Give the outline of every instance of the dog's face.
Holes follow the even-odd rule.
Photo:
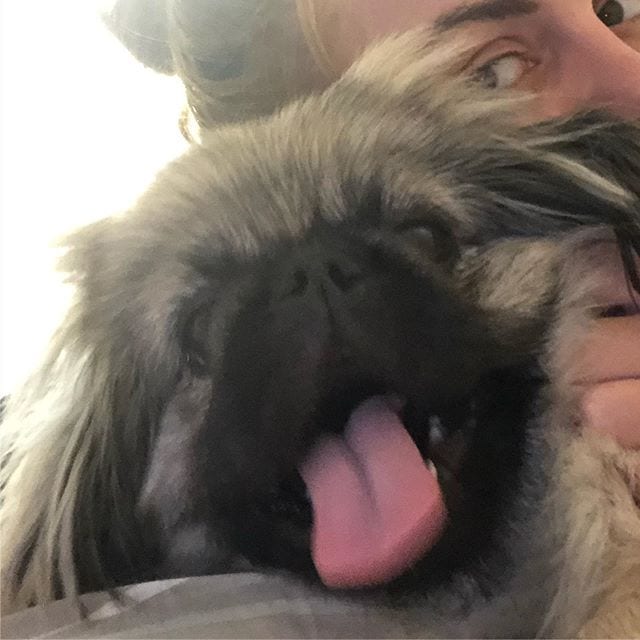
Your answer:
[[[206,548],[214,537],[254,563],[314,573],[311,550],[313,537],[316,564],[323,562],[322,537],[341,535],[338,529],[358,528],[358,521],[349,522],[350,502],[341,505],[341,523],[322,525],[348,489],[330,477],[346,464],[315,449],[330,437],[368,470],[358,476],[371,494],[382,481],[390,512],[402,508],[407,492],[434,492],[431,518],[447,520],[428,548],[429,579],[442,578],[441,572],[473,561],[490,537],[513,479],[504,471],[518,464],[524,430],[512,428],[526,418],[525,350],[518,354],[501,342],[487,315],[458,291],[454,274],[461,249],[447,223],[428,211],[421,214],[386,210],[383,197],[373,194],[338,219],[316,210],[305,232],[292,239],[283,234],[251,257],[232,252],[186,259],[201,285],[188,302],[176,309],[187,365],[177,394],[165,415],[144,493],[143,506],[174,531],[167,543],[171,572],[210,571]],[[387,455],[397,445],[402,455],[423,457],[415,467],[433,462],[438,480],[418,486],[369,460],[375,453],[353,453],[350,417],[363,402],[377,396],[393,397],[396,426],[386,436]],[[370,410],[357,427],[371,438],[385,409]],[[210,534],[190,541],[191,558],[184,548],[186,535],[194,530]],[[304,469],[310,455],[321,468],[318,479]],[[167,490],[167,466],[181,467],[172,478],[174,485]],[[318,568],[325,582],[335,581],[326,569]],[[515,383],[516,365],[523,375]],[[499,388],[500,404],[492,404]],[[356,491],[352,501],[365,499]],[[412,438],[413,445],[396,441]],[[511,377],[500,376],[509,367]]]

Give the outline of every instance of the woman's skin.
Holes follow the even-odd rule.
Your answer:
[[[478,44],[467,68],[492,86],[521,88],[532,91],[538,96],[531,111],[522,118],[531,122],[595,107],[604,107],[625,118],[640,118],[640,0],[343,0],[332,9],[335,13],[327,23],[333,26],[329,52],[336,70],[344,69],[367,44],[386,35],[423,25],[465,33]],[[631,298],[617,255],[611,250],[610,267],[602,272],[601,303],[604,316],[584,344],[570,371],[571,379],[584,390],[582,405],[584,427],[613,437],[625,448],[640,448],[640,315]]]

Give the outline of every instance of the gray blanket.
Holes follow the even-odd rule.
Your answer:
[[[410,621],[405,612],[383,606],[359,603],[343,597],[337,598],[294,581],[278,577],[245,573],[139,584],[120,589],[121,602],[104,593],[81,596],[82,608],[73,600],[64,600],[26,610],[4,617],[1,630],[2,638],[304,638],[403,638],[420,637],[421,622],[412,616]],[[84,608],[84,619],[79,611]]]

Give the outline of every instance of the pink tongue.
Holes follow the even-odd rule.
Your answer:
[[[327,437],[316,446],[300,470],[310,495],[314,514],[312,537],[312,555],[317,570],[323,582],[332,588],[354,588],[387,582],[405,571],[437,541],[447,517],[441,492],[436,479],[426,466],[417,448],[397,416],[383,398],[373,398],[360,405],[353,414],[343,437]]]

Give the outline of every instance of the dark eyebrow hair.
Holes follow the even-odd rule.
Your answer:
[[[480,2],[460,7],[439,17],[435,22],[434,29],[438,34],[452,29],[469,22],[499,21],[509,18],[530,15],[536,12],[539,8],[538,0],[484,0]]]

